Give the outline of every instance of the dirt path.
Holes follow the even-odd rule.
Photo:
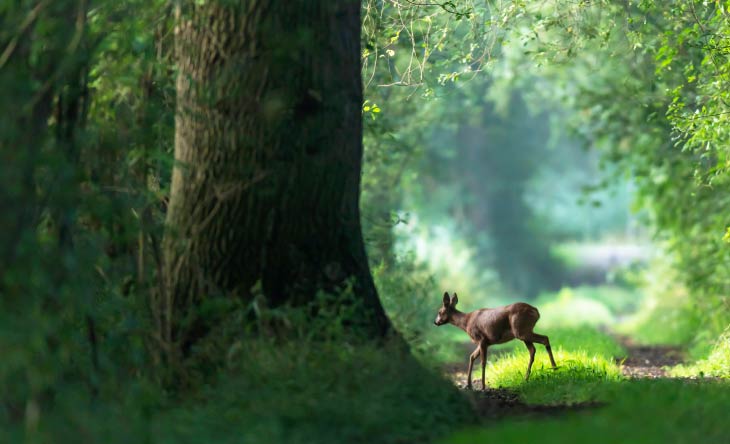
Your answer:
[[[663,346],[645,346],[637,345],[629,338],[619,337],[619,339],[627,351],[627,357],[624,359],[618,359],[619,364],[623,361],[622,371],[625,376],[632,378],[657,378],[668,377],[667,372],[661,367],[668,366],[672,366],[683,362],[683,355],[679,347]]]

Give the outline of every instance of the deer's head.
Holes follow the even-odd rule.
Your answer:
[[[455,311],[455,307],[458,302],[458,298],[456,292],[450,297],[447,291],[443,294],[442,306],[438,312],[434,322],[435,326],[439,326],[450,322],[452,316]]]

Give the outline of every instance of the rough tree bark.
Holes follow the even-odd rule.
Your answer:
[[[223,0],[200,2],[185,1],[177,13],[176,42],[179,68],[174,170],[164,246],[165,291],[159,302],[163,340],[184,348],[209,330],[205,325],[183,327],[180,320],[190,315],[204,298],[219,295],[249,299],[257,282],[270,304],[305,304],[313,299],[318,289],[335,292],[350,281],[362,306],[362,322],[356,326],[374,336],[384,336],[391,328],[378,298],[367,263],[360,225],[359,196],[362,153],[360,51],[360,3],[356,0]]]

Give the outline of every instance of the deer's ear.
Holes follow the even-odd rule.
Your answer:
[[[443,299],[443,305],[448,307],[450,304],[450,298],[448,292],[444,292]]]
[[[456,293],[455,292],[451,298],[451,302],[450,305],[453,306],[455,306],[458,302],[458,297]]]

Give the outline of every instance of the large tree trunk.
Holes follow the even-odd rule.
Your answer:
[[[288,302],[299,306],[313,300],[318,290],[336,292],[351,282],[358,300],[362,302],[362,322],[356,326],[374,336],[384,336],[390,327],[376,293],[367,262],[360,227],[359,196],[362,152],[359,1],[303,0],[187,1],[179,12],[176,35],[179,68],[174,170],[164,246],[166,290],[160,301],[163,338],[184,348],[206,333],[209,328],[194,320],[191,327],[183,327],[180,320],[191,315],[203,299],[217,295],[250,299],[257,283],[271,305]]]

